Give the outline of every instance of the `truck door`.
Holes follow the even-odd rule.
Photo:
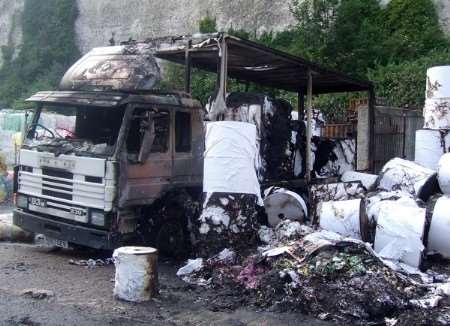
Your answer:
[[[195,116],[191,110],[175,110],[173,119],[175,127],[173,133],[173,146],[172,144],[174,158],[173,163],[173,182],[177,185],[195,185],[201,182],[201,176],[203,171],[202,160],[203,151],[194,140],[198,138],[198,139],[202,140],[202,130],[197,130],[193,128]],[[198,126],[202,126],[201,121]]]
[[[132,117],[129,131],[126,142],[126,148],[128,164],[127,173],[128,177],[127,196],[127,204],[146,204],[150,203],[162,193],[171,183],[172,167],[171,115],[169,110],[154,108],[136,108]]]

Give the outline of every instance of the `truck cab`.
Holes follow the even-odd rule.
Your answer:
[[[139,228],[149,223],[149,207],[166,194],[181,189],[192,189],[201,192],[204,148],[203,112],[200,104],[185,93],[153,91],[149,76],[153,79],[154,63],[145,48],[109,47],[108,50],[94,51],[83,58],[66,73],[59,91],[39,92],[27,100],[36,104],[35,112],[22,146],[16,176],[16,206],[13,217],[14,224],[34,233],[43,234],[57,246],[80,245],[98,249],[113,249],[129,241],[135,241],[143,232],[139,232]],[[41,117],[45,111],[75,115],[75,127],[73,133],[66,130],[51,130],[43,124]],[[87,84],[96,86],[91,90],[85,90]],[[147,73],[142,69],[151,65]],[[118,81],[120,90],[116,90]]]

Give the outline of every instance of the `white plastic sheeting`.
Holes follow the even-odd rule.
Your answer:
[[[450,197],[444,196],[438,199],[434,207],[430,228],[428,236],[428,251],[435,251],[441,254],[446,258],[450,258],[450,213]]]
[[[360,240],[362,239],[361,230],[361,219],[365,219],[365,209],[362,207],[363,203],[361,199],[353,199],[355,200],[321,202],[318,207],[319,224],[322,229],[340,234],[345,237],[349,237]]]
[[[376,175],[358,172],[352,171],[347,171],[342,175],[341,180],[343,182],[349,182],[360,181],[365,188],[369,189],[373,188],[376,183],[378,176]]]
[[[438,163],[441,156],[449,151],[450,143],[450,135],[447,131],[439,130],[427,129],[423,129],[416,132],[415,155],[415,162],[423,166],[433,170],[437,171],[438,167]]]
[[[177,271],[176,275],[182,277],[201,270],[204,266],[204,262],[203,258],[199,258],[195,259],[189,259],[186,264]]]
[[[441,98],[450,97],[450,66],[438,66],[427,69],[427,81],[426,94],[426,98]]]
[[[424,250],[423,239],[425,224],[426,209],[418,207],[414,201],[410,200],[399,200],[397,201],[384,201],[379,204],[378,211],[376,233],[375,237],[374,248],[380,257],[393,261],[404,263],[418,269],[421,262],[422,254]]]
[[[207,124],[206,139],[206,146],[204,158],[204,172],[203,191],[207,193],[231,193],[252,194],[257,195],[260,199],[260,189],[255,167],[255,161],[257,153],[256,146],[256,129],[255,125],[249,123],[230,121],[223,121],[219,122],[211,122]]]
[[[438,179],[439,185],[443,193],[450,196],[450,153],[443,155],[439,161],[438,166]]]
[[[114,294],[117,298],[128,301],[135,302],[141,302],[150,300],[155,291],[154,287],[157,283],[156,266],[152,266],[152,263],[157,264],[157,249],[146,247],[122,247],[115,250],[113,254],[114,263],[116,268]],[[149,257],[156,258],[152,261]]]
[[[271,187],[265,191],[264,205],[268,220],[270,226],[274,227],[284,220],[291,220],[303,222],[308,215],[308,212],[306,204],[302,197],[296,193],[283,188],[279,188]]]
[[[435,175],[435,171],[410,161],[398,158],[394,158],[385,164],[381,172],[378,182],[378,190],[394,191],[398,190],[407,192],[413,195],[418,195],[427,181]]]

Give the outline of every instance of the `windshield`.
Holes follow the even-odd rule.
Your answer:
[[[125,107],[106,108],[100,107],[72,107],[44,106],[41,110],[37,109],[33,121],[28,127],[27,137],[24,143],[25,148],[34,149],[41,151],[53,152],[58,155],[63,154],[88,155],[101,156],[109,156],[113,154],[124,115]]]

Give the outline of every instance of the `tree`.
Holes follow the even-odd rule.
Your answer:
[[[415,59],[427,54],[430,50],[442,49],[448,47],[448,41],[441,29],[436,9],[432,0],[391,0],[384,10],[383,21],[383,27],[384,37],[383,46],[386,50],[384,54],[386,62],[393,62],[398,63],[407,60]]]

